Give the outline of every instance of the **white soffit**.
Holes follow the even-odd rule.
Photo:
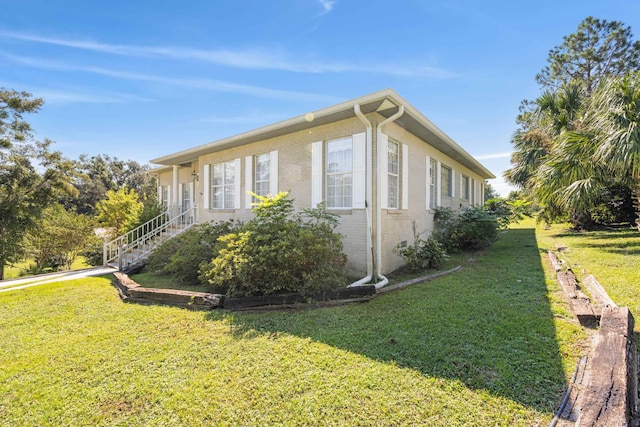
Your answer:
[[[376,110],[378,112],[393,108],[397,108],[397,106],[387,99],[384,99],[384,100]]]

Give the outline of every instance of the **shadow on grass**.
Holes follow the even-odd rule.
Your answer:
[[[618,254],[640,254],[640,235],[635,227],[634,229],[619,229],[607,231],[602,231],[567,233],[555,234],[553,238],[571,238],[573,246],[580,247],[600,249],[606,252]],[[583,236],[585,240],[584,243],[580,241]]]
[[[224,318],[231,322],[237,339],[249,339],[260,334],[289,334],[314,340],[377,360],[416,370],[427,376],[457,380],[474,389],[483,389],[541,411],[550,411],[557,407],[565,386],[565,378],[542,267],[534,229],[514,229],[505,234],[481,256],[474,259],[458,273],[376,298],[366,304],[345,306],[297,312],[241,313],[212,312],[209,317],[216,320]]]

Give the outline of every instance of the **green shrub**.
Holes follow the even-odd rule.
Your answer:
[[[185,284],[194,284],[199,282],[198,273],[200,266],[207,263],[217,255],[218,238],[229,233],[236,226],[232,221],[196,225],[178,236],[163,243],[152,253],[145,269],[160,274],[168,274],[172,276],[179,282]]]
[[[152,203],[144,203],[142,209],[138,218],[136,222],[131,224],[129,227],[130,230],[134,229],[142,225],[155,218],[164,212],[165,207],[158,203]]]
[[[254,296],[290,292],[298,292],[308,295],[315,291],[345,286],[347,282],[343,269],[346,262],[341,237],[335,230],[338,222],[336,216],[327,212],[324,206],[294,214],[293,202],[285,192],[273,197],[257,197],[259,202],[254,209],[256,217],[218,239],[220,246],[216,256],[200,269],[200,279],[205,285],[210,286],[212,291],[223,293],[229,296]]]
[[[526,217],[531,217],[533,213],[532,211],[531,202],[521,199],[509,200],[502,198],[493,198],[485,201],[485,210],[496,219],[500,227],[501,228],[506,229],[510,223],[520,221]]]
[[[394,253],[400,256],[404,259],[405,265],[410,271],[419,271],[432,268],[439,268],[448,257],[442,244],[432,236],[428,237],[426,240],[420,238],[421,233],[417,232],[416,222],[413,220],[412,227],[414,238],[414,243],[408,246],[404,243],[398,244],[393,250]]]
[[[497,239],[499,224],[495,217],[481,207],[470,206],[455,212],[448,208],[441,208],[436,211],[436,235],[439,241],[445,246],[446,250],[452,252],[462,250],[475,249],[490,245]]]
[[[103,264],[104,240],[94,235],[91,240],[84,252],[81,254],[85,257],[87,264],[94,266],[99,266]]]
[[[501,228],[507,228],[511,221],[511,209],[509,205],[507,200],[503,198],[494,198],[488,199],[485,203],[485,208],[496,220]]]

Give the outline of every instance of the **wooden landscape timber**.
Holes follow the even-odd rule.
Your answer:
[[[554,420],[553,426],[599,427],[620,426],[640,426],[638,418],[638,364],[633,316],[627,307],[618,307],[608,295],[605,289],[592,275],[586,276],[582,282],[591,298],[583,293],[573,272],[566,262],[560,261],[552,250],[548,254],[559,282],[577,318],[583,326],[598,327],[593,348],[584,367],[580,366],[576,370],[580,378],[576,383],[576,374],[569,387],[566,409],[561,408],[559,415]]]
[[[358,302],[365,302],[379,294],[403,288],[412,285],[429,281],[461,270],[462,266],[405,281],[378,289],[373,285],[364,285],[319,291],[307,296],[298,293],[234,298],[218,294],[179,290],[149,288],[143,287],[133,280],[124,272],[115,272],[113,283],[123,301],[147,304],[157,304],[172,305],[186,308],[208,310],[219,308],[234,310],[265,310],[299,308],[304,304],[311,302],[322,305],[344,304]]]
[[[120,272],[115,272],[113,283],[117,289],[121,299],[126,302],[134,302],[144,304],[158,304],[169,305],[199,310],[209,310],[223,306],[224,299],[223,295],[181,290],[146,288],[141,286],[129,277],[126,273]]]
[[[568,300],[574,313],[581,325],[589,327],[596,327],[600,319],[603,305],[601,303],[593,304],[590,298],[582,291],[574,274],[566,263],[561,262],[553,251],[549,251],[548,255],[556,273],[557,279],[563,289],[564,293]],[[602,291],[605,295],[604,289]]]
[[[585,387],[576,406],[580,408],[580,413],[575,425],[581,427],[612,426],[631,426],[637,413],[638,389],[638,370],[633,316],[627,307],[616,307],[606,306],[603,311],[601,322],[592,356],[588,365],[588,370]]]
[[[354,302],[365,302],[377,293],[374,285],[369,285],[316,292],[308,297],[296,293],[276,295],[235,298],[228,298],[223,295],[210,293],[181,290],[149,288],[143,287],[130,278],[125,272],[115,272],[113,283],[117,289],[120,297],[123,301],[145,304],[156,304],[169,305],[198,310],[209,310],[219,308],[234,310],[271,306],[289,308],[293,305],[302,303],[331,301]]]

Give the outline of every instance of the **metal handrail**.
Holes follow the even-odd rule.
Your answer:
[[[194,206],[181,213],[176,207],[170,208],[156,217],[150,220],[144,224],[110,241],[104,243],[103,254],[103,263],[106,265],[117,262],[119,270],[129,265],[152,252],[160,243],[159,237],[164,237],[171,238],[185,231],[197,222],[197,207]]]

